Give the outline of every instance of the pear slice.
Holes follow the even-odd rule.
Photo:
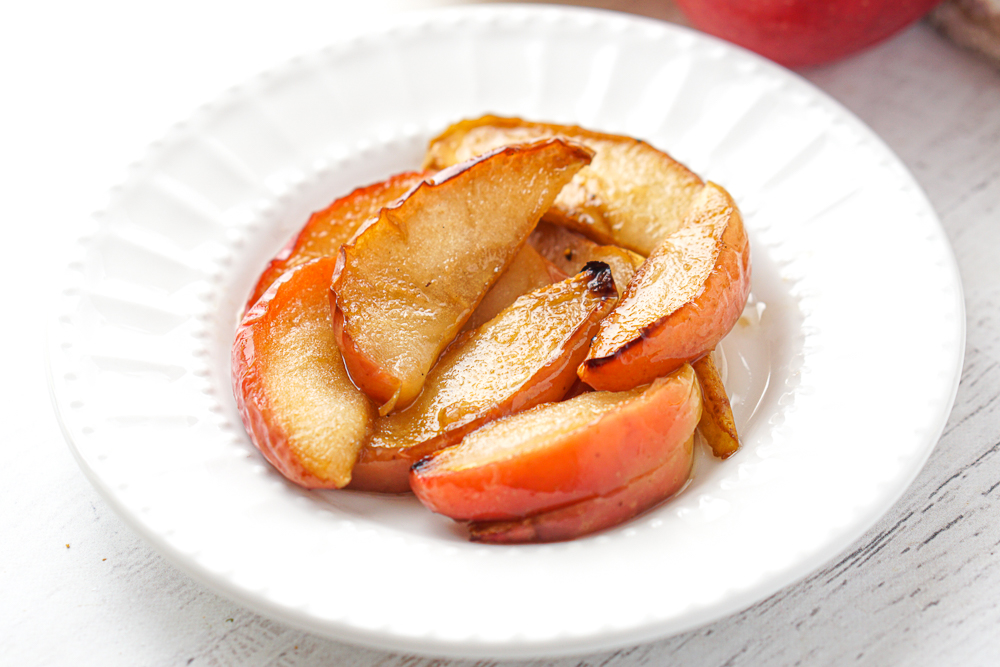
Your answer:
[[[595,262],[573,277],[533,291],[521,297],[491,321],[458,339],[442,356],[431,371],[419,397],[408,409],[379,418],[359,460],[355,487],[371,490],[402,490],[410,464],[457,441],[486,422],[545,402],[558,401],[577,383],[576,368],[586,354],[599,321],[609,312],[617,296],[609,266]],[[388,463],[402,458],[407,464],[393,466]]]
[[[726,191],[714,183],[708,183],[699,195],[682,228],[663,241],[638,270],[611,314],[603,320],[588,357],[579,369],[580,378],[595,389],[620,391],[644,384],[706,354],[728,333],[738,320],[749,295],[751,270],[748,240],[738,208]]]
[[[335,343],[329,309],[328,290],[336,259],[332,257],[318,259],[297,268],[272,285],[248,312],[237,331],[232,351],[232,382],[237,405],[248,434],[267,460],[289,480],[307,488],[341,488],[349,483],[357,457],[377,415],[375,405],[351,383]]]
[[[593,153],[587,148],[557,138],[523,146],[502,148],[441,172],[417,187],[397,205],[383,209],[377,220],[362,229],[351,243],[342,246],[330,293],[336,336],[352,379],[366,394],[381,405],[380,414],[409,405],[419,393],[429,370],[516,254],[545,211],[577,171],[590,162]]]
[[[595,151],[593,162],[580,171],[561,193],[545,216],[545,220],[576,229],[601,244],[619,245],[646,256],[664,239],[680,227],[694,198],[703,187],[703,181],[695,174],[665,153],[644,142],[628,137],[591,131],[579,127],[532,122],[516,118],[485,116],[478,119],[462,121],[451,126],[431,142],[423,164],[427,169],[441,169],[504,145],[523,143],[551,137],[563,137],[586,146]]]

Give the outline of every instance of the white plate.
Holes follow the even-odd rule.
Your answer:
[[[896,500],[921,468],[943,427],[957,389],[964,344],[963,298],[955,263],[932,209],[904,167],[871,132],[831,100],[793,75],[742,51],[671,25],[583,9],[490,6],[431,12],[408,17],[397,25],[299,59],[230,91],[155,145],[99,215],[69,272],[50,334],[50,372],[54,399],[68,440],[87,476],[130,525],[193,577],[267,615],[334,638],[386,648],[442,655],[503,657],[576,653],[637,643],[695,627],[751,605],[815,569],[855,540]],[[739,327],[724,344],[744,448],[726,463],[700,459],[695,479],[679,498],[617,529],[568,544],[494,548],[466,542],[447,520],[423,511],[412,498],[298,490],[275,473],[253,449],[239,422],[229,384],[229,349],[239,307],[265,262],[314,210],[354,187],[418,165],[425,141],[453,121],[487,112],[518,115],[639,136],[672,153],[702,175],[725,185],[742,205],[751,238],[759,322]]]

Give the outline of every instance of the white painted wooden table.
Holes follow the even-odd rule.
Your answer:
[[[455,667],[472,663],[395,655],[341,644],[286,627],[209,592],[166,563],[112,513],[74,465],[50,409],[42,363],[43,318],[69,236],[149,142],[223,89],[300,52],[316,48],[384,11],[451,3],[426,1],[348,3],[287,0],[280,9],[260,3],[182,0],[156,7],[108,0],[85,3],[22,3],[5,9],[0,28],[0,69],[5,92],[0,110],[0,162],[6,247],[3,327],[3,462],[0,473],[0,665],[378,665],[388,667]],[[942,40],[924,24],[865,54],[803,74],[870,124],[910,167],[940,215],[959,262],[967,301],[968,339],[964,373],[953,415],[925,469],[904,496],[872,530],[822,570],[737,615],[683,635],[612,653],[529,663],[539,665],[890,665],[1000,665],[1000,394],[1000,72]],[[660,18],[677,17],[668,3],[623,1],[579,3],[618,8]],[[913,327],[935,314],[913,313]],[[868,378],[891,389],[892,379]]]

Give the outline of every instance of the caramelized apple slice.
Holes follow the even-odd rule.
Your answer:
[[[560,508],[540,513],[521,520],[471,522],[468,527],[471,541],[503,544],[549,542],[569,540],[616,526],[639,515],[681,490],[688,480],[693,460],[693,435],[673,452],[671,457],[653,471],[640,476],[608,494],[585,499]]]
[[[602,323],[587,359],[579,368],[580,378],[596,389],[618,391],[647,383],[708,352],[729,332],[738,319],[747,300],[750,284],[750,261],[748,241],[739,211],[727,192],[712,182],[700,194],[683,227],[664,241],[638,270],[613,311]]]
[[[352,379],[366,394],[382,405],[381,414],[409,405],[419,393],[429,369],[475,309],[491,285],[499,277],[563,186],[592,158],[590,150],[558,139],[520,147],[500,149],[442,172],[420,185],[398,205],[383,209],[376,222],[365,227],[352,242],[343,246],[330,291],[336,336]]]
[[[692,364],[698,378],[703,398],[703,412],[698,429],[717,458],[726,459],[739,449],[740,444],[731,407],[730,401],[717,368],[710,352]]]
[[[601,245],[567,228],[542,221],[528,239],[529,244],[553,264],[566,273],[574,273],[587,263],[593,261],[600,261],[610,265],[618,291],[623,291],[644,259],[641,255],[615,246]]]
[[[463,436],[488,421],[546,402],[560,400],[576,382],[576,368],[585,355],[600,319],[609,312],[617,295],[608,266],[593,262],[578,275],[522,296],[495,318],[457,342],[444,353],[430,373],[421,395],[408,409],[377,419],[371,440],[365,445],[358,467],[360,476],[373,481],[357,484],[373,490],[400,489],[406,482],[409,464],[461,440]],[[393,459],[406,459],[407,467],[386,465]],[[371,471],[361,470],[369,462],[379,463]]]
[[[478,328],[496,316],[521,296],[531,291],[562,280],[583,268],[583,264],[578,265],[574,271],[564,271],[544,257],[529,245],[524,245],[498,280],[484,296],[479,305],[464,325],[463,330],[472,330]],[[619,285],[616,279],[615,286]]]
[[[622,246],[646,256],[661,241],[679,228],[695,196],[704,185],[698,176],[666,154],[641,141],[627,137],[595,132],[578,127],[531,122],[516,118],[485,116],[479,119],[462,121],[453,125],[431,142],[425,161],[425,168],[440,169],[501,146],[536,141],[543,138],[560,136],[590,147],[596,154],[590,166],[581,170],[559,196],[544,218],[549,221],[574,228],[600,243]]]
[[[335,342],[329,311],[328,288],[336,258],[324,258],[301,266],[270,287],[246,315],[237,331],[232,351],[232,376],[234,393],[243,422],[252,440],[268,461],[288,479],[306,488],[340,488],[348,483],[360,449],[376,416],[375,406],[350,381]]]
[[[261,275],[246,305],[246,311],[254,304],[273,282],[286,272],[300,265],[319,257],[336,256],[341,245],[347,242],[366,221],[376,216],[383,207],[393,204],[433,172],[407,172],[393,176],[385,181],[357,189],[345,196],[336,200],[326,208],[311,215],[307,223],[276,257],[271,260]]]
[[[459,444],[417,463],[411,470],[411,489],[429,509],[454,519],[479,521],[518,520],[597,496],[605,496],[671,461],[690,439],[701,415],[701,400],[694,371],[688,365],[670,376],[656,380],[652,385],[625,392],[589,392],[559,403],[549,403],[490,423],[466,436]]]

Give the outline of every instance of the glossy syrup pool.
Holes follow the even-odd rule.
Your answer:
[[[714,459],[703,444],[698,447],[691,481],[673,501],[711,490],[742,463],[756,459],[757,446],[768,441],[771,420],[781,412],[782,397],[796,387],[795,365],[802,352],[802,313],[792,291],[794,284],[782,277],[780,268],[763,245],[754,243],[753,217],[747,217],[753,267],[751,296],[741,319],[717,350],[717,360],[732,402],[733,410],[742,445],[740,451],[725,461]],[[306,222],[310,213],[324,207],[338,197],[399,172],[419,168],[429,134],[363,148],[334,163],[319,165],[290,184],[285,193],[260,204],[259,213],[235,243],[229,267],[221,278],[219,308],[210,330],[208,355],[223,413],[241,433],[242,426],[231,390],[229,353],[243,305],[264,266]],[[393,496],[351,491],[303,491],[286,482],[290,493],[302,494],[318,512],[332,512],[342,519],[425,537],[465,543],[464,530],[452,521],[425,510],[412,495]],[[264,465],[275,478],[280,478],[244,435],[248,465]],[[671,511],[672,500],[665,502],[644,516]]]

